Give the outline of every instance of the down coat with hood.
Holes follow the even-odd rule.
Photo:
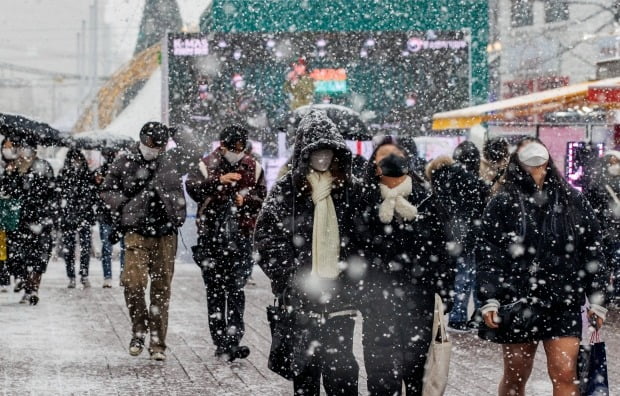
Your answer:
[[[294,296],[293,305],[308,307],[313,310],[332,312],[348,306],[350,302],[350,293],[355,282],[348,278],[345,270],[332,284],[334,289],[333,299],[325,306],[318,302],[319,298],[303,287],[312,269],[312,245],[314,206],[311,196],[311,189],[306,177],[310,169],[309,161],[311,153],[323,149],[333,149],[334,155],[331,170],[336,179],[331,194],[337,215],[341,245],[339,261],[346,262],[354,253],[354,238],[356,231],[353,219],[357,210],[355,201],[359,185],[351,176],[351,153],[335,125],[322,112],[312,112],[299,125],[293,158],[293,167],[285,176],[278,180],[268,196],[259,215],[256,226],[254,244],[259,257],[258,263],[270,279],[274,293],[278,295],[288,289],[292,290]]]

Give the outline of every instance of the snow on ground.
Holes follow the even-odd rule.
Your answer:
[[[99,395],[151,394],[190,395],[291,395],[293,385],[269,371],[266,364],[270,338],[265,310],[272,298],[266,277],[257,269],[254,275],[257,285],[247,286],[246,335],[243,341],[253,350],[248,360],[232,364],[217,361],[213,356],[214,350],[209,337],[204,287],[197,266],[189,263],[177,263],[173,285],[168,338],[168,358],[165,363],[151,362],[146,351],[137,358],[129,356],[126,350],[130,339],[130,324],[121,289],[118,285],[119,262],[114,263],[114,289],[102,289],[102,271],[99,259],[91,259],[91,289],[67,289],[63,260],[53,260],[43,279],[40,304],[33,307],[18,304],[19,295],[14,293],[0,293],[0,393],[7,395],[31,394],[36,395],[94,394]],[[454,347],[447,395],[495,395],[502,366],[498,347],[478,340],[470,334],[452,336]],[[620,355],[617,314],[613,314],[607,337],[612,395],[618,392],[617,380],[620,369],[614,357]],[[551,386],[546,374],[544,353],[540,347],[527,395],[551,395]],[[362,367],[360,320],[357,327],[354,351]],[[360,372],[360,394],[366,394],[364,369]]]

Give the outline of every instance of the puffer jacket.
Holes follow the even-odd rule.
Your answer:
[[[273,292],[277,295],[287,290],[291,291],[293,305],[313,311],[324,312],[333,312],[350,307],[357,280],[349,276],[347,270],[343,271],[337,279],[323,282],[324,290],[329,290],[331,297],[326,303],[307,286],[312,267],[312,244],[314,213],[314,204],[311,197],[311,190],[306,178],[310,169],[309,162],[310,154],[317,150],[330,148],[334,151],[334,162],[340,174],[332,189],[332,197],[336,211],[341,244],[339,261],[346,263],[356,254],[355,247],[356,225],[353,220],[359,208],[356,198],[360,196],[359,191],[360,186],[351,175],[351,154],[344,140],[333,123],[318,116],[311,122],[300,124],[296,141],[292,170],[276,182],[269,194],[258,217],[254,238],[254,247],[258,254],[258,264],[271,280]]]
[[[182,182],[182,175],[188,171],[190,162],[184,153],[177,148],[165,152],[152,161],[145,161],[136,145],[132,150],[116,159],[110,168],[101,188],[101,197],[112,212],[120,215],[122,226],[127,230],[139,230],[145,224],[148,213],[148,206],[151,201],[151,192],[155,192],[162,202],[168,219],[174,228],[178,228],[184,223],[186,216],[186,205]]]
[[[604,305],[609,276],[603,251],[601,230],[595,214],[587,200],[575,190],[548,176],[541,191],[538,190],[532,178],[518,166],[511,165],[507,172],[516,173],[515,182],[503,186],[499,193],[491,199],[483,214],[477,279],[480,300],[495,304],[504,305],[523,298],[529,298],[551,307],[580,307],[587,296],[593,304]]]

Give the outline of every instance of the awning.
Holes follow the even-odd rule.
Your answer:
[[[469,128],[488,121],[500,121],[509,122],[515,118],[551,112],[570,108],[575,106],[598,105],[609,107],[620,107],[620,77],[598,81],[581,83],[535,93],[462,109],[438,113],[433,116],[433,130],[459,129]]]

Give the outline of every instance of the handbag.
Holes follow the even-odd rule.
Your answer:
[[[435,304],[432,334],[432,339],[427,356],[423,381],[422,396],[438,396],[443,395],[448,382],[449,368],[452,344],[447,335],[443,305],[441,298],[438,294],[435,294]]]
[[[609,395],[609,390],[608,375],[606,353],[606,347],[605,343],[601,341],[599,331],[595,330],[591,336],[589,345],[580,345],[578,361],[578,374],[580,382],[580,394],[583,396],[605,396]]]
[[[294,376],[294,370],[293,366],[294,358],[294,343],[295,315],[290,305],[285,304],[284,292],[274,301],[274,304],[267,307],[267,317],[270,327],[272,340],[268,360],[268,368],[277,374],[288,380],[292,380]]]

